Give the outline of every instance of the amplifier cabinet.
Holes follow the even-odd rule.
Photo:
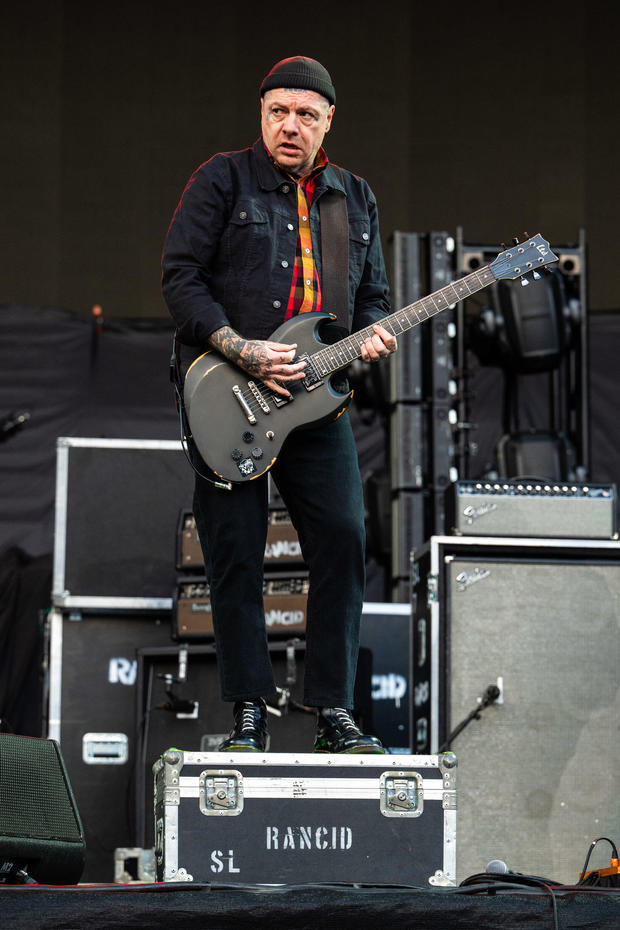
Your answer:
[[[176,577],[175,549],[179,511],[192,505],[193,475],[179,441],[58,438],[57,445],[53,599],[57,607],[98,610],[137,609],[170,610]]]
[[[283,566],[290,563],[303,566],[304,563],[298,536],[288,512],[285,508],[271,508],[268,514],[268,528],[264,562],[266,567]],[[183,511],[180,517],[178,535],[178,546],[177,569],[187,571],[204,571],[204,562],[193,513],[189,511]]]
[[[616,522],[616,485],[560,483],[522,479],[498,482],[462,480],[455,483],[448,489],[446,502],[447,518],[446,529],[459,535],[476,535],[517,537],[614,539],[618,537]]]
[[[458,881],[484,869],[488,860],[503,859],[512,871],[540,875],[566,883],[576,883],[590,841],[601,833],[612,837],[620,833],[620,808],[617,801],[617,774],[620,767],[618,724],[620,717],[620,543],[589,540],[433,537],[415,556],[413,567],[413,700],[414,752],[451,748],[460,762]],[[479,709],[490,685],[498,689],[499,698],[487,707]],[[449,736],[476,709],[481,713],[450,741]]]
[[[306,629],[306,615],[308,588],[309,582],[307,572],[303,573],[277,573],[264,577],[263,588],[266,626],[268,634],[279,633],[302,632]],[[173,638],[188,641],[213,638],[213,626],[209,588],[204,576],[188,577],[181,576],[178,580],[173,613]]]

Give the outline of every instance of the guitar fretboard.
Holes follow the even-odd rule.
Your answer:
[[[393,335],[398,336],[458,302],[487,287],[497,279],[488,265],[487,265],[450,284],[379,321],[382,326]],[[311,356],[312,362],[319,374],[324,377],[348,365],[356,359],[361,357],[361,346],[366,339],[374,335],[374,329],[370,326],[348,336],[334,344],[320,349]]]

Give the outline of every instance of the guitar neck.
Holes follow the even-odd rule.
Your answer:
[[[380,320],[380,325],[393,335],[398,336],[471,295],[482,290],[497,280],[491,268],[487,265],[415,302]],[[374,335],[373,327],[369,326],[350,335],[332,345],[327,346],[312,354],[312,361],[320,374],[325,377],[336,371],[346,367],[353,361],[361,357],[361,345],[368,338]]]

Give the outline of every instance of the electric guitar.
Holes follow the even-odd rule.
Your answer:
[[[371,325],[330,345],[321,340],[320,331],[323,324],[333,319],[329,313],[313,313],[298,315],[277,328],[270,338],[280,343],[297,343],[297,360],[306,360],[304,380],[287,383],[290,399],[276,393],[213,350],[204,353],[189,367],[184,384],[184,397],[189,429],[198,450],[210,469],[226,482],[243,483],[265,474],[275,462],[288,435],[296,429],[333,420],[347,408],[354,392],[341,393],[332,386],[331,376],[361,357],[360,346],[374,332]],[[538,269],[558,260],[546,241],[538,234],[502,252],[492,262],[379,321],[387,331],[397,336],[499,280],[521,278],[524,285],[539,277]]]

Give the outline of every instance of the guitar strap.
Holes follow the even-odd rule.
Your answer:
[[[339,190],[331,190],[320,197],[319,206],[321,229],[322,289],[321,309],[336,316],[335,325],[350,333],[349,292],[349,231],[346,195]],[[342,172],[338,167],[331,165],[332,169],[342,178]]]

